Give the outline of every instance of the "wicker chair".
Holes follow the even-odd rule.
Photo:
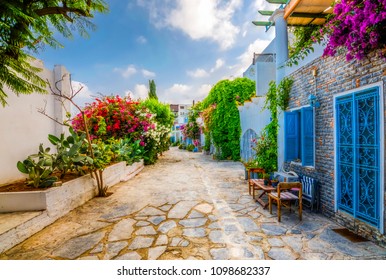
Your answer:
[[[269,202],[269,210],[272,215],[272,205],[274,200],[277,205],[277,209],[278,221],[281,222],[281,206],[289,207],[291,211],[291,202],[298,202],[299,219],[302,220],[302,184],[299,182],[290,182],[286,183],[282,182],[278,184],[276,192],[271,192],[268,194]],[[299,191],[298,196],[288,191],[293,188],[297,188]]]

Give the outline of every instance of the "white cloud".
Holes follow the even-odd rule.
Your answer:
[[[125,92],[126,96],[130,95],[132,99],[146,99],[148,96],[148,89],[146,85],[144,84],[136,84],[134,88],[134,92],[130,91],[127,91]]]
[[[159,95],[160,99],[165,102],[172,104],[191,104],[194,100],[195,102],[203,100],[207,96],[213,86],[209,84],[194,85],[178,84],[174,84]]]
[[[272,40],[267,40],[257,39],[247,47],[246,51],[237,58],[241,62],[233,68],[235,68],[235,75],[237,76],[241,76],[244,71],[249,67],[253,60],[253,57],[254,53],[261,53],[268,45],[271,41]]]
[[[264,1],[252,1],[251,5],[251,9],[248,10],[252,10],[254,11],[261,10],[275,10],[272,8],[277,8],[277,6],[273,4],[269,4],[268,2]]]
[[[143,36],[138,36],[140,37],[137,37],[136,41],[140,44],[146,44],[147,43],[147,39]]]
[[[85,84],[81,82],[76,81],[72,81],[72,86],[73,92],[74,94],[78,92],[79,90],[79,93],[75,96],[79,97],[86,98],[91,98],[93,94],[86,84]]]
[[[173,84],[173,86],[166,90],[168,92],[174,94],[182,94],[188,92],[191,88],[192,87],[187,85],[181,84]]]
[[[164,0],[161,6],[158,0],[137,0],[138,5],[147,8],[150,14],[151,20],[158,28],[165,27],[171,27],[182,31],[194,40],[208,39],[217,42],[223,51],[232,47],[240,30],[232,22],[233,15],[243,4],[242,0],[179,0]]]
[[[96,95],[91,91],[87,85],[81,82],[76,81],[72,81],[72,84],[73,94],[77,93],[74,99],[73,99],[78,106],[83,107],[84,107],[86,103],[91,103],[95,97]],[[76,106],[71,106],[71,114],[74,115],[78,114],[80,112],[74,107]]]
[[[208,71],[204,69],[200,68],[198,68],[195,70],[187,71],[187,73],[190,77],[197,78],[202,78],[207,77],[211,74],[209,73],[213,73],[222,67],[225,63],[226,62],[222,59],[217,59],[215,65]]]
[[[212,87],[212,85],[208,84],[204,84],[200,86],[197,92],[197,97],[199,100],[203,100],[209,93]]]
[[[187,104],[191,103],[194,98],[195,98],[195,92],[193,96],[192,90],[192,86],[177,83],[175,84],[163,91],[161,95],[159,95],[165,102],[173,104]]]
[[[200,78],[207,77],[209,74],[206,70],[199,68],[193,71],[188,71],[187,74],[192,77],[195,78]]]
[[[156,76],[156,75],[155,73],[145,69],[144,70],[143,68],[142,73],[144,76],[144,77],[148,78],[152,78]]]
[[[212,73],[221,68],[225,63],[225,61],[221,59],[217,59],[216,62],[215,66],[209,71]]]
[[[127,65],[129,66],[125,69],[119,68],[114,68],[114,72],[117,72],[121,74],[123,78],[128,78],[133,75],[137,73],[138,72],[134,65]]]

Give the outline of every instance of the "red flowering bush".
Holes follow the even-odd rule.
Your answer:
[[[328,43],[323,54],[331,56],[335,55],[338,49],[345,46],[347,50],[346,60],[350,60],[354,58],[360,60],[373,51],[378,50],[380,55],[386,59],[386,0],[343,0],[334,6],[334,16],[326,25],[329,35]]]
[[[128,138],[134,141],[139,140],[141,145],[145,146],[145,134],[147,131],[155,129],[155,124],[151,121],[153,116],[149,111],[137,102],[130,99],[130,97],[124,97],[117,96],[113,97],[105,97],[101,99],[98,99],[84,108],[84,112],[89,130],[90,135],[92,139],[98,138],[102,140],[106,140],[112,138],[119,139]],[[79,114],[72,120],[72,125],[75,130],[85,131],[81,114]]]

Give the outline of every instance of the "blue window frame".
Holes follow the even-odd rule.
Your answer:
[[[303,108],[289,112],[285,112],[284,115],[285,120],[284,124],[285,138],[285,161],[300,161],[303,166],[314,166],[314,144],[315,140],[314,133],[314,113],[312,107],[303,107]]]

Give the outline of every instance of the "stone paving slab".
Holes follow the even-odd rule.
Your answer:
[[[170,260],[193,259],[197,260],[260,259],[296,260],[301,259],[325,260],[336,259],[386,259],[386,249],[371,242],[354,243],[330,230],[340,226],[320,215],[304,211],[303,221],[299,221],[296,213],[283,210],[282,222],[278,224],[275,209],[272,215],[253,200],[248,193],[247,183],[244,179],[244,168],[240,162],[216,162],[209,156],[176,149],[171,149],[162,156],[155,166],[146,166],[141,173],[131,180],[120,184],[112,188],[113,195],[106,198],[96,198],[81,206],[25,241],[0,255],[0,259],[72,259],[93,260],[97,259],[138,260]],[[34,214],[24,214],[26,218]]]

